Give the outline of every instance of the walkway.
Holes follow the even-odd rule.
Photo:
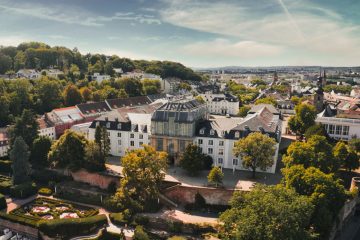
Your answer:
[[[184,212],[179,210],[163,210],[157,213],[148,213],[142,214],[151,218],[158,217],[169,220],[177,220],[185,222],[183,223],[203,224],[217,225],[218,223],[218,218],[214,217],[207,216],[193,215]]]

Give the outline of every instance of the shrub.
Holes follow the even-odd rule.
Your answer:
[[[41,169],[43,170],[33,170],[31,176],[34,181],[40,182],[46,184],[47,184],[50,182],[59,182],[67,180],[71,180],[71,177],[63,175],[55,171],[50,170],[46,169]]]
[[[122,207],[116,199],[112,197],[108,197],[103,200],[103,207],[107,210],[113,212],[120,212],[122,209]]]
[[[116,183],[112,181],[113,182],[110,182],[107,189],[110,194],[112,194],[116,193],[117,187]]]
[[[39,230],[45,234],[50,237],[60,236],[62,240],[63,239],[67,239],[76,236],[84,235],[93,233],[99,228],[107,224],[107,220],[106,215],[99,215],[91,217],[76,219],[59,219],[48,221],[43,220],[39,222]]]
[[[11,213],[12,214],[7,214],[3,212],[0,212],[0,219],[2,219],[17,223],[24,225],[33,227],[37,227],[37,223],[39,219],[35,217],[26,215],[19,215]]]
[[[149,217],[141,215],[137,215],[134,220],[137,225],[141,225],[144,226],[148,225],[149,221]]]
[[[6,200],[4,195],[0,194],[0,210],[6,209],[7,207],[7,205]]]
[[[123,213],[111,213],[109,216],[110,219],[112,223],[116,225],[123,226],[126,224],[128,224],[128,222],[124,217]]]
[[[36,185],[37,184],[28,182],[26,183],[25,183],[13,186],[10,189],[10,196],[16,198],[26,198],[30,196],[35,194],[37,189],[36,190]]]
[[[182,232],[183,224],[184,226],[183,222],[177,221],[171,221],[167,223],[169,224],[168,225],[169,231],[176,233],[180,233]]]
[[[8,195],[10,193],[10,189],[12,185],[11,179],[8,177],[0,175],[0,193],[6,195]]]
[[[12,162],[9,160],[0,160],[0,171],[1,173],[5,173],[8,174],[12,172],[12,170],[11,166]]]
[[[100,206],[102,205],[100,196],[96,196],[92,195],[90,196],[86,195],[82,195],[78,193],[62,192],[58,192],[53,196],[55,197],[68,200],[71,201],[79,202],[81,203],[95,205]]]
[[[140,225],[136,227],[134,233],[133,239],[136,240],[150,240],[149,236],[148,235],[144,230],[142,226],[140,226]]]
[[[175,236],[168,238],[168,240],[186,240],[186,238],[179,236]]]
[[[52,194],[52,190],[48,188],[42,188],[38,190],[38,192],[40,195],[51,196]]]

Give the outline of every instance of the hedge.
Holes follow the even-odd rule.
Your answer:
[[[66,176],[59,173],[58,172],[46,169],[40,169],[42,170],[36,169],[34,171],[33,169],[31,176],[34,181],[40,182],[46,184],[48,184],[48,182],[59,182],[73,179],[69,176]]]
[[[124,225],[129,223],[128,222],[127,219],[126,221],[122,213],[110,213],[109,217],[112,223],[116,225],[122,226],[126,226]]]
[[[40,188],[38,191],[39,194],[42,195],[47,196],[51,196],[52,194],[52,190],[48,188]]]
[[[6,195],[10,194],[10,189],[12,185],[11,179],[8,177],[0,175],[0,193]]]
[[[37,188],[35,183],[32,183],[28,182],[18,185],[12,186],[10,189],[10,196],[16,198],[26,198],[35,194],[36,194]]]
[[[106,215],[99,215],[91,217],[78,219],[58,219],[49,221],[41,220],[39,223],[39,230],[49,237],[61,236],[61,239],[65,239],[77,236],[85,235],[93,233],[98,229],[102,227],[107,224],[107,219]]]
[[[11,168],[12,162],[9,160],[0,160],[0,171],[1,173],[5,173],[7,174],[12,172],[12,166]]]
[[[3,212],[0,212],[0,219],[8,220],[13,222],[28,226],[37,228],[37,224],[39,220],[38,218],[32,216],[26,215],[19,215],[11,213],[12,214],[7,214]]]
[[[7,208],[7,204],[6,199],[4,195],[0,194],[0,210],[6,209]]]
[[[101,200],[100,196],[86,196],[79,194],[67,192],[59,192],[54,194],[54,197],[63,199],[76,202],[93,205],[102,206]],[[105,199],[105,196],[102,198]]]

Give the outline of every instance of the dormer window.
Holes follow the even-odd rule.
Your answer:
[[[200,134],[204,135],[202,134],[204,134],[204,129],[200,129]]]
[[[96,122],[95,126],[96,124],[96,127],[100,125],[100,122]]]
[[[120,130],[121,128],[121,123],[118,123],[117,125],[117,129]]]
[[[240,132],[236,131],[238,132],[235,132],[235,138],[239,138],[240,136]]]
[[[109,130],[110,126],[110,122],[107,122],[106,124],[106,128],[108,128]]]
[[[210,135],[214,135],[215,133],[215,132],[212,128],[210,131]]]

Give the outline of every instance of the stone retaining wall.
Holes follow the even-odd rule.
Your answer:
[[[0,219],[0,229],[9,229],[13,232],[19,233],[20,234],[26,236],[31,239],[38,239],[38,229],[28,226],[27,226],[17,223],[12,222],[4,219]]]
[[[111,182],[115,182],[118,188],[120,185],[120,177],[115,176],[105,175],[97,173],[91,173],[85,170],[78,170],[80,171],[70,173],[75,182],[76,181],[90,184],[90,185],[98,187],[102,189],[107,189],[109,185]]]

